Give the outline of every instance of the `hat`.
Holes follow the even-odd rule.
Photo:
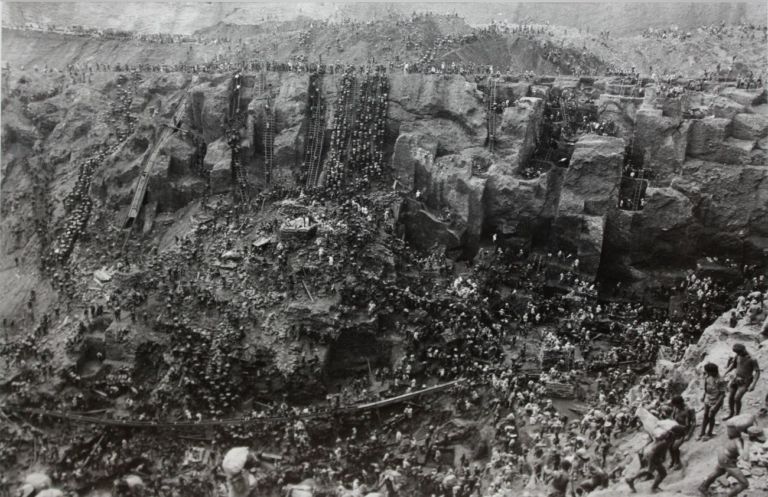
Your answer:
[[[735,352],[746,352],[746,347],[741,343],[737,343],[733,345],[732,350]]]

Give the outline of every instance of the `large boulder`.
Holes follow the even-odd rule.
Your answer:
[[[428,171],[432,170],[437,148],[437,141],[434,137],[418,132],[406,132],[400,134],[395,143],[392,158],[392,166],[395,178],[406,191],[414,191],[417,176],[426,176]]]
[[[725,118],[706,118],[692,121],[689,131],[687,154],[692,157],[705,158],[717,153],[723,143],[728,135],[730,120]]]
[[[564,177],[558,210],[558,215],[573,215],[577,214],[600,215],[605,214],[610,207],[616,205],[624,153],[624,140],[616,137],[592,135],[583,135],[577,142],[574,148],[569,167]]]
[[[211,191],[215,194],[222,193],[229,191],[232,187],[231,160],[231,152],[229,147],[223,138],[213,142],[208,145],[204,159],[204,167],[209,171]]]
[[[482,94],[475,83],[471,83],[462,77],[425,76],[416,74],[391,74],[388,111],[388,133],[399,134],[402,127],[406,131],[419,131],[434,136],[438,143],[438,154],[455,153],[467,147],[482,146],[487,135],[486,128],[486,114]]]
[[[731,133],[733,137],[742,140],[747,140],[756,141],[768,136],[768,115],[740,113],[733,118],[731,129]]]
[[[202,195],[206,188],[206,182],[200,177],[191,175],[175,176],[168,174],[172,169],[173,157],[161,153],[156,158],[150,172],[147,193],[147,199],[150,203],[156,202],[158,212],[172,212],[186,205]]]

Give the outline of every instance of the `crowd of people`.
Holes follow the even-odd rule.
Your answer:
[[[394,208],[404,200],[422,202],[419,193],[367,189],[383,173],[384,139],[389,86],[386,68],[263,62],[237,64],[217,60],[212,69],[343,72],[332,126],[328,172],[316,188],[265,191],[248,206],[206,196],[190,229],[173,236],[173,242],[145,247],[142,240],[129,243],[104,212],[95,213],[89,191],[93,173],[132,131],[131,96],[121,85],[112,111],[116,142],[83,163],[65,207],[68,214],[43,263],[58,294],[56,307],[18,340],[3,345],[2,354],[20,372],[8,382],[9,406],[57,411],[101,411],[107,420],[133,419],[143,428],[176,430],[173,423],[210,423],[210,437],[195,442],[211,447],[208,464],[181,458],[189,442],[122,427],[87,429],[34,430],[39,417],[1,429],[0,461],[10,466],[26,452],[52,469],[53,479],[71,493],[102,481],[140,472],[151,495],[214,495],[227,481],[218,466],[223,449],[239,442],[281,454],[255,467],[256,486],[264,492],[312,478],[319,496],[386,487],[393,493],[402,485],[415,495],[501,495],[518,489],[522,480],[549,487],[559,497],[570,487],[579,495],[616,481],[623,466],[612,445],[620,437],[639,428],[634,409],[640,404],[659,418],[671,418],[687,430],[653,442],[643,471],[656,475],[655,488],[664,480],[667,452],[675,469],[681,464],[681,445],[692,433],[694,422],[679,395],[682,386],[645,371],[661,354],[676,361],[739,291],[734,318],[756,322],[763,314],[765,279],[742,268],[748,279],[738,289],[692,272],[673,288],[660,289],[667,301],[673,294],[684,302],[676,317],[617,288],[599,288],[582,272],[577,254],[521,248],[494,235],[470,262],[456,263],[439,250],[423,255],[403,241]],[[742,398],[759,379],[759,367],[742,346],[733,361],[736,379],[726,388],[716,368],[706,365],[705,413],[700,436],[712,436],[714,419],[728,392],[729,415],[739,416]],[[396,361],[368,352],[363,370],[344,370],[346,381],[337,389],[324,380],[342,334],[362,333],[380,349],[387,334],[400,338]],[[468,441],[466,428],[440,417],[439,405],[450,405],[450,418],[475,419],[495,432],[473,453],[457,454],[454,447]],[[426,397],[419,403],[396,403],[374,413],[351,409],[358,404],[396,397],[457,379],[435,402]],[[548,394],[563,384],[585,403],[575,411],[557,410]],[[235,162],[240,152],[239,106],[231,115],[226,138]],[[52,328],[59,329],[71,360],[55,371]],[[565,118],[569,109],[551,98],[546,113],[550,125]],[[597,132],[605,124],[581,118],[573,123],[573,132]],[[198,66],[116,66],[120,70],[198,70]],[[285,236],[284,224],[298,218],[307,229],[299,236]],[[75,266],[68,262],[77,240],[92,236]],[[111,262],[117,267],[93,289],[93,274]],[[36,294],[30,294],[28,308],[35,323]],[[243,80],[238,72],[233,81],[233,100]],[[508,28],[539,35],[545,28]],[[55,394],[44,387],[58,374]]]
[[[384,167],[384,146],[389,88],[389,80],[387,76],[378,69],[363,75],[358,79],[352,74],[348,72],[342,82],[342,90],[338,96],[329,151],[330,163],[320,178],[320,184],[326,188],[331,196],[337,196],[344,185],[350,182],[356,182],[366,186],[383,173]]]

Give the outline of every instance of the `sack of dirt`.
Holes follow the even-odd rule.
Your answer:
[[[40,493],[36,494],[36,497],[65,497],[65,495],[62,490],[49,488],[49,489],[42,490]]]
[[[239,474],[244,468],[248,458],[249,450],[247,447],[237,447],[229,450],[224,457],[222,464],[222,468],[227,475],[232,476]]]
[[[52,483],[50,477],[43,473],[35,472],[37,473],[31,473],[26,476],[23,482],[33,487],[37,491],[50,487]]]
[[[665,419],[658,422],[652,433],[652,437],[656,440],[658,440],[666,436],[671,432],[676,430],[679,431],[683,428],[681,425],[675,421],[670,419]]]
[[[653,432],[657,425],[659,421],[659,419],[643,407],[638,407],[635,414],[640,421],[644,429],[649,435],[653,435]]]
[[[737,430],[741,432],[746,430],[755,423],[755,416],[752,414],[742,414],[735,416],[726,421],[726,427]]]

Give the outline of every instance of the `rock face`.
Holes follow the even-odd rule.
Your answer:
[[[726,118],[704,118],[706,119],[693,120],[690,128],[687,155],[697,158],[708,158],[718,153],[721,145],[725,140],[728,135],[728,131],[730,120]]]
[[[421,246],[429,246],[427,232],[447,248],[460,246],[472,252],[491,233],[534,240],[538,248],[553,244],[578,253],[585,273],[595,274],[602,256],[612,269],[646,270],[657,260],[692,261],[704,251],[742,250],[755,255],[768,246],[765,167],[768,155],[768,106],[756,107],[765,95],[725,88],[719,94],[690,91],[687,100],[649,96],[645,99],[596,94],[599,117],[617,123],[621,139],[588,135],[579,140],[567,169],[555,168],[534,179],[521,179],[521,171],[540,138],[545,101],[531,94],[531,83],[498,82],[498,98],[518,100],[498,115],[494,153],[487,150],[488,131],[482,84],[460,76],[391,73],[385,149],[400,191],[421,193],[422,206],[404,208],[404,229]],[[138,115],[134,132],[95,177],[102,200],[123,206],[130,200],[143,156],[154,143],[186,92],[190,96],[181,127],[193,130],[207,145],[204,165],[210,173],[211,192],[217,194],[231,191],[230,151],[224,138],[232,75],[153,73],[138,85],[131,108]],[[117,80],[106,79],[90,88],[78,87],[28,105],[34,120],[22,108],[9,107],[4,114],[4,146],[10,144],[14,157],[24,157],[46,141],[48,161],[68,171],[60,176],[74,180],[73,165],[94,152],[95,144],[108,140],[111,124],[91,117],[118,95]],[[307,110],[308,73],[268,72],[265,92],[254,76],[245,76],[241,104],[248,120],[242,131],[243,167],[250,182],[258,190],[264,178],[264,135],[267,101],[276,113],[274,183],[294,187],[303,157]],[[150,198],[167,195],[168,201],[157,203],[158,210],[176,209],[206,187],[195,171],[196,147],[182,135],[173,135],[158,156],[150,186]],[[641,212],[616,212],[622,155],[632,136],[634,156],[655,173]],[[580,82],[575,78],[551,78],[537,81],[535,91],[556,96],[585,84],[596,90],[609,87],[607,80]],[[336,101],[338,77],[322,77],[323,95],[331,108]],[[711,118],[684,119],[696,107]],[[11,174],[18,164],[9,164]]]
[[[732,123],[732,127],[731,131],[734,138],[742,140],[756,141],[768,136],[768,116],[757,114],[740,113],[734,116]]]
[[[594,135],[584,135],[578,141],[575,146],[569,167],[564,177],[558,210],[558,215],[580,214],[595,215],[604,215],[610,207],[616,205],[618,192],[618,181],[620,177],[624,153],[624,140],[620,138]]]
[[[643,271],[663,261],[665,265],[683,267],[692,265],[701,254],[743,254],[748,257],[759,257],[765,247],[768,236],[765,220],[768,216],[768,171],[765,167],[737,167],[730,165],[694,160],[684,163],[681,175],[673,180],[670,187],[659,188],[651,187],[647,190],[644,210],[637,212],[613,212],[609,215],[606,240],[606,266],[615,271],[620,267],[631,268]]]
[[[638,108],[642,103],[642,99],[626,98],[615,95],[601,94],[597,100],[596,104],[597,106],[598,118],[607,122],[611,122],[615,124],[618,130],[618,136],[622,137],[628,140],[631,135],[634,128],[635,115]]]
[[[606,223],[606,216],[589,215],[581,214],[568,214],[558,215],[553,226],[553,236],[557,247],[568,252],[577,254],[579,261],[579,272],[593,280],[596,276],[600,267],[603,249]]]
[[[187,118],[202,135],[205,142],[212,142],[223,135],[227,111],[229,107],[230,82],[229,78],[223,76],[208,82],[199,84],[190,89],[190,102]]]
[[[472,249],[477,247],[482,232],[484,219],[484,205],[483,200],[487,178],[471,175],[472,164],[475,159],[472,154],[472,150],[466,150],[461,154],[455,154],[438,158],[434,164],[434,169],[431,173],[431,183],[427,190],[427,199],[432,201],[440,207],[444,206],[448,208],[452,215],[452,225],[463,232],[465,243]],[[479,154],[484,153],[480,149]]]
[[[505,235],[513,235],[528,236],[536,231],[536,225],[547,216],[546,208],[550,175],[543,175],[536,179],[528,180],[500,174],[491,174],[487,182],[487,192],[485,197],[484,208],[488,230]],[[554,213],[549,212],[550,221]]]
[[[415,191],[417,175],[423,176],[433,169],[438,142],[434,137],[418,132],[406,132],[399,135],[395,143],[392,158],[392,166],[395,178],[399,183],[399,187],[410,192]],[[425,184],[423,178],[420,183]]]
[[[497,138],[495,151],[508,157],[504,162],[516,171],[534,151],[536,139],[540,131],[544,104],[541,98],[526,97],[519,99],[515,106],[506,108],[503,113],[496,132]]]
[[[305,74],[268,72],[266,76],[267,91],[261,93],[255,84],[245,92],[251,96],[247,109],[250,125],[246,129],[248,149],[243,152],[248,159],[244,164],[245,169],[253,183],[260,181],[263,176],[264,158],[263,153],[267,111],[267,105],[271,105],[270,110],[275,113],[274,145],[274,168],[272,174],[273,184],[281,183],[288,187],[294,187],[297,170],[301,164],[303,155],[305,122],[309,76]],[[326,85],[326,101],[333,101],[336,89]]]
[[[761,240],[768,236],[768,225],[765,221],[768,217],[768,167],[738,167],[702,161],[689,161],[684,165],[683,174],[673,182],[672,186],[685,195],[694,203],[697,223],[701,226],[703,236],[697,248],[701,250],[712,250],[718,252],[729,250],[753,250],[760,253],[765,242]]]
[[[400,221],[403,225],[406,238],[413,246],[421,250],[431,250],[437,247],[442,247],[447,250],[458,248],[461,243],[461,234],[450,228],[449,223],[438,218],[427,210],[419,201],[406,200],[400,211]]]
[[[470,250],[477,246],[482,232],[484,217],[483,197],[485,192],[486,178],[476,176],[472,176],[472,166],[478,159],[475,154],[481,156],[485,153],[483,149],[468,149],[459,154],[453,154],[435,158],[437,144],[435,139],[418,133],[405,133],[400,135],[395,145],[392,161],[399,188],[412,192],[418,191],[426,206],[433,212],[447,215],[446,221],[454,232]],[[420,223],[425,221],[420,217],[407,216],[403,218],[406,222],[416,221]],[[405,233],[412,233],[417,230],[408,228]]]
[[[178,134],[174,134],[163,146],[161,153],[169,157],[168,168],[166,172],[169,177],[175,177],[193,174],[194,161],[196,150],[194,146],[189,142],[181,138]]]
[[[618,201],[618,188],[624,154],[624,140],[620,138],[594,135],[584,135],[576,143],[569,167],[564,175],[554,225],[553,235],[557,246],[569,252],[575,252],[581,262],[580,271],[591,278],[596,277],[601,261],[606,223],[606,214],[615,207]]]
[[[607,219],[604,267],[606,273],[616,273],[629,268],[642,271],[655,266],[662,260],[666,266],[678,265],[683,267],[694,262],[695,241],[701,236],[701,230],[694,217],[694,205],[688,197],[673,188],[657,188],[649,187],[646,191],[645,206],[642,211],[632,212],[616,210],[610,212]]]
[[[679,172],[686,155],[688,133],[690,122],[664,116],[662,109],[642,108],[637,111],[635,141],[633,149],[635,158],[642,157],[644,166],[653,170],[657,179],[662,182],[668,181],[671,177]]]
[[[766,103],[767,94],[765,89],[761,92],[751,92],[746,90],[729,87],[720,91],[720,95],[724,96],[746,107],[755,106]]]
[[[715,96],[710,99],[708,98],[703,99],[707,106],[707,111],[716,118],[733,119],[738,114],[746,111],[746,107],[728,98],[720,96]]]
[[[476,85],[462,78],[443,78],[439,76],[423,76],[412,74],[391,74],[391,80],[389,117],[397,121],[406,121],[414,117],[447,119],[462,127],[469,136],[481,137],[485,128],[485,114],[482,102],[482,96]]]
[[[231,153],[229,147],[223,138],[221,138],[208,145],[204,161],[204,166],[210,173],[210,184],[212,193],[216,194],[228,191],[232,188],[231,161]]]

